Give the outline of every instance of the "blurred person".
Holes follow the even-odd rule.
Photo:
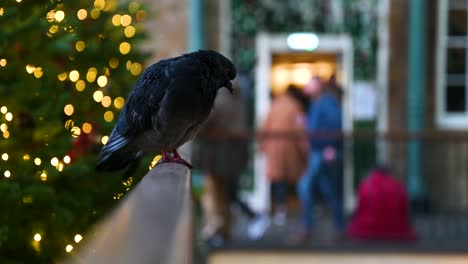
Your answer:
[[[224,91],[220,90],[218,97],[215,102],[214,110],[204,128],[199,135],[205,138],[200,141],[200,151],[195,155],[194,159],[198,159],[204,174],[203,180],[204,186],[201,199],[204,221],[202,229],[202,237],[214,246],[220,246],[230,235],[230,231],[232,220],[230,205],[235,204],[251,223],[258,221],[259,217],[245,202],[240,199],[238,191],[240,176],[245,169],[248,161],[248,142],[243,139],[223,138],[223,136],[244,131],[246,128],[246,107],[243,96],[237,90],[232,96]]]
[[[322,81],[317,77],[313,77],[304,88],[304,92],[310,99],[310,103],[307,120],[307,131],[314,136],[309,141],[309,157],[307,167],[300,179],[297,185],[297,191],[301,205],[302,221],[302,231],[290,238],[290,242],[294,244],[303,243],[311,236],[314,226],[314,210],[315,204],[313,190],[317,187],[327,205],[331,208],[333,215],[333,220],[336,231],[341,235],[344,230],[344,223],[343,208],[341,196],[338,180],[340,166],[339,165],[342,158],[341,140],[332,135],[341,133],[342,123],[342,117],[341,108],[335,97],[328,91],[324,89]]]
[[[358,207],[347,229],[348,236],[354,240],[395,240],[412,241],[417,239],[416,233],[412,227],[410,222],[409,211],[409,202],[405,187],[386,169],[382,167],[377,167],[371,172],[369,176],[360,183],[358,194]]]
[[[288,185],[296,183],[304,169],[307,161],[307,138],[305,132],[305,111],[302,101],[302,92],[296,87],[290,86],[285,93],[276,96],[273,100],[269,111],[260,129],[260,134],[269,133],[287,133],[294,134],[299,137],[290,138],[278,137],[262,138],[259,142],[260,150],[264,153],[266,160],[266,177],[271,182],[272,201],[274,205],[274,212],[273,222],[278,225],[282,225],[286,222],[288,190]]]

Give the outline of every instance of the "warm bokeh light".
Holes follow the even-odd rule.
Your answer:
[[[128,7],[128,8],[130,12],[131,13],[135,13],[139,10],[140,6],[140,4],[136,2],[130,2],[129,6]]]
[[[10,112],[9,112],[5,114],[5,119],[8,121],[12,121],[13,117],[13,114]]]
[[[4,173],[4,177],[9,178],[11,177],[11,172],[8,170],[7,169]]]
[[[131,49],[131,47],[130,43],[126,42],[122,42],[119,46],[119,49],[120,53],[124,54],[124,55],[129,53]]]
[[[65,81],[67,79],[68,75],[65,71],[64,73],[62,73],[57,76],[60,81]]]
[[[26,71],[30,74],[32,74],[34,72],[35,68],[35,66],[30,64],[27,64],[26,67]]]
[[[101,11],[100,10],[95,8],[96,9],[91,10],[90,14],[91,18],[95,20],[99,18],[100,16]]]
[[[72,137],[76,138],[81,135],[81,131],[80,127],[75,126],[71,128]]]
[[[104,145],[108,142],[109,138],[108,136],[103,136],[101,139],[101,143]]]
[[[134,36],[136,32],[136,30],[134,26],[128,26],[124,29],[124,33],[127,38],[130,38]]]
[[[75,45],[76,50],[79,52],[83,51],[86,47],[86,45],[84,41],[77,41]]]
[[[55,20],[58,22],[60,22],[64,20],[65,16],[65,15],[64,11],[60,10],[56,12],[55,15]]]
[[[7,60],[5,59],[0,59],[0,65],[1,67],[5,67],[7,64]]]
[[[3,106],[0,108],[0,112],[3,114],[6,114],[8,110],[9,109],[5,106]]]
[[[64,108],[64,113],[69,116],[70,116],[74,113],[74,109],[73,105],[69,104],[67,104]]]
[[[78,9],[77,16],[79,20],[83,20],[86,19],[88,14],[87,15],[87,10],[83,9],[80,9],[79,11]]]
[[[65,128],[67,129],[71,129],[74,125],[74,121],[70,119],[66,121],[65,124]]]
[[[54,165],[54,167],[58,165],[59,161],[60,160],[56,157],[53,157],[50,162],[53,167]]]
[[[8,129],[8,125],[4,123],[3,122],[0,126],[0,131],[3,132],[7,131]]]
[[[8,139],[10,135],[9,131],[5,131],[4,133],[3,131],[3,137],[6,139]]]
[[[103,92],[98,90],[99,91],[95,91],[93,94],[93,97],[94,101],[99,103],[99,101],[100,103],[103,97]]]
[[[115,14],[112,18],[112,22],[114,26],[120,26],[121,24],[121,15],[119,14]]]
[[[82,131],[87,134],[90,134],[91,133],[93,128],[92,124],[86,122],[86,124],[85,122],[82,126]],[[67,163],[66,161],[65,163]]]
[[[130,73],[131,71],[132,75],[136,76],[140,74],[142,70],[142,65],[139,63],[133,63],[130,68]]]
[[[107,85],[108,81],[107,77],[103,75],[102,75],[98,77],[97,82],[100,87],[105,87]]]
[[[42,238],[40,234],[38,233],[36,233],[33,238],[34,240],[38,242],[41,241]]]
[[[47,175],[46,171],[43,171],[40,176],[41,181],[47,181]]]
[[[71,245],[67,245],[65,249],[67,253],[68,251],[68,253],[71,252],[73,250],[73,246]]]
[[[87,81],[91,83],[95,81],[97,76],[97,69],[93,67],[91,67],[90,69],[89,67],[86,77]]]
[[[42,68],[40,67],[36,67],[38,68],[35,68],[34,72],[34,76],[37,78],[41,78],[43,74]]]
[[[79,243],[83,238],[80,234],[76,234],[74,238],[74,241],[77,243]]]
[[[127,15],[123,15],[121,18],[121,22],[120,20],[122,26],[126,26],[125,27],[130,25],[132,21],[132,20],[131,16],[130,16],[126,14]]]
[[[124,98],[120,97],[118,97],[114,99],[114,105],[117,109],[121,109],[124,105],[125,101]]]
[[[86,85],[84,81],[82,80],[78,80],[76,83],[75,87],[77,91],[82,92],[85,88]]]
[[[118,67],[119,63],[119,62],[118,58],[113,57],[113,59],[112,57],[109,61],[109,66],[114,69]]]
[[[69,77],[70,81],[75,82],[79,79],[79,72],[77,70],[73,70],[69,73]]]
[[[107,122],[112,122],[114,118],[114,115],[112,111],[106,111],[104,114],[104,120]]]
[[[104,9],[106,4],[105,1],[106,0],[95,0],[94,3],[94,7],[99,10],[103,10]]]
[[[108,108],[110,105],[111,107],[112,101],[111,97],[107,96],[104,96],[101,101],[101,104],[106,108]]]
[[[67,155],[63,157],[63,159],[64,163],[69,164],[71,161],[71,157]]]
[[[34,161],[35,165],[39,166],[39,164],[40,166],[42,162],[40,158],[35,158]]]
[[[28,154],[24,154],[23,156],[23,160],[30,160],[30,155]]]
[[[2,160],[7,161],[9,159],[9,155],[7,153],[3,153],[1,157],[2,157]]]

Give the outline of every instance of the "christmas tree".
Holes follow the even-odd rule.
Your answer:
[[[86,241],[85,233],[94,222],[109,211],[132,184],[132,178],[123,183],[117,174],[97,174],[94,170],[98,151],[107,138],[131,88],[142,69],[141,61],[144,55],[134,45],[144,37],[142,22],[146,14],[139,3],[114,0],[69,0],[5,0],[0,3],[0,197],[0,263],[49,263],[61,256],[73,253],[81,240]]]

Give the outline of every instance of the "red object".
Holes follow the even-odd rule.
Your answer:
[[[183,159],[177,151],[175,148],[173,151],[173,156],[170,156],[165,149],[162,152],[162,158],[160,162],[161,163],[168,163],[170,162],[182,164],[186,166],[190,169],[192,169],[193,166],[188,162]]]
[[[410,223],[409,216],[409,206],[407,194],[403,185],[393,177],[383,170],[375,169],[368,178],[363,181],[359,187],[359,195],[358,208],[355,215],[348,227],[347,233],[351,239],[362,240],[416,240],[417,236]]]

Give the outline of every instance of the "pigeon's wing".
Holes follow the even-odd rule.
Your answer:
[[[120,114],[119,119],[110,136],[108,141],[101,151],[100,156],[100,160],[97,165],[98,169],[116,170],[124,168],[131,164],[133,161],[138,160],[141,156],[132,144],[133,139],[139,134],[152,128],[152,117],[159,111],[159,105],[171,81],[169,74],[170,60],[165,60],[154,64],[144,71],[142,75],[135,85],[134,89],[130,94],[125,105]]]

